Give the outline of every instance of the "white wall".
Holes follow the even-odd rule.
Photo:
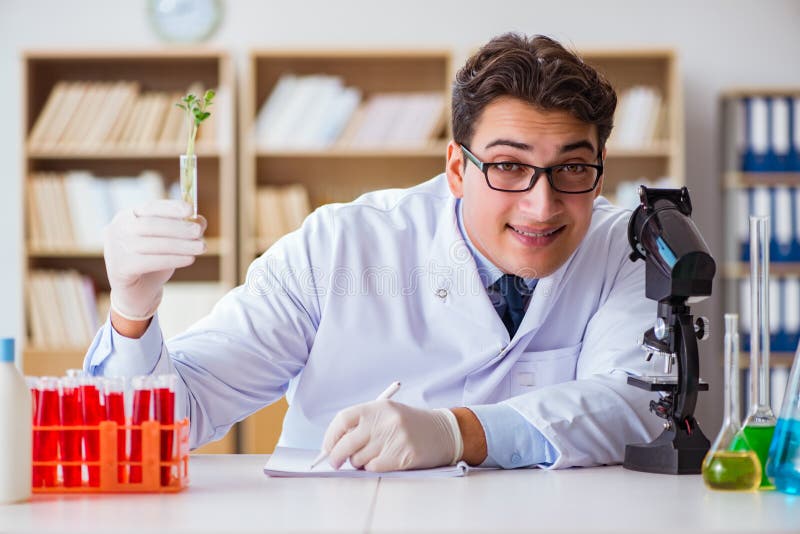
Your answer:
[[[717,258],[721,259],[722,222],[719,189],[719,147],[717,97],[727,87],[741,85],[800,85],[800,2],[793,0],[730,1],[718,0],[675,0],[665,3],[624,0],[587,1],[487,0],[381,2],[374,0],[308,0],[301,2],[228,0],[222,25],[210,44],[233,51],[240,63],[250,47],[445,47],[455,50],[459,62],[471,49],[493,35],[511,30],[548,34],[579,47],[601,45],[615,46],[660,45],[675,47],[681,56],[685,99],[688,184],[692,190],[696,220]],[[80,47],[150,47],[161,46],[147,22],[145,0],[110,1],[106,0],[0,0],[0,102],[4,102],[0,127],[0,334],[21,337],[21,214],[20,51],[27,48]],[[721,414],[720,344],[722,325],[719,278],[715,300],[696,309],[710,315],[715,329],[712,343],[703,344],[702,372],[712,380],[712,392],[701,397],[700,418],[712,439]]]

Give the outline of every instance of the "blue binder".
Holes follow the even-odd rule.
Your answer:
[[[769,146],[770,128],[768,99],[759,97],[744,97],[745,113],[745,152],[742,159],[742,170],[746,172],[770,172]]]

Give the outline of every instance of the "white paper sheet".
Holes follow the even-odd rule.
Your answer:
[[[355,478],[394,478],[461,477],[466,475],[470,469],[465,462],[459,462],[455,465],[435,468],[377,473],[354,468],[348,461],[338,470],[333,469],[327,461],[323,461],[312,470],[308,469],[320,451],[282,447],[277,447],[264,466],[264,472],[267,476],[276,477],[332,477]]]

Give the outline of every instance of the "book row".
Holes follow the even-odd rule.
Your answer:
[[[257,235],[260,243],[271,244],[284,235],[299,228],[305,218],[311,211],[308,193],[305,187],[300,184],[295,184],[284,186],[269,186],[259,187],[257,193]]]
[[[89,81],[59,81],[52,89],[28,136],[28,146],[31,151],[104,151],[125,149],[134,150],[168,149],[179,153],[186,147],[189,125],[184,112],[175,106],[186,93],[175,92],[143,91],[139,83],[131,81],[103,82]],[[214,113],[199,130],[197,142],[201,144],[217,140]],[[201,96],[205,89],[199,84],[194,84],[187,91]],[[226,96],[217,94],[216,105]]]
[[[750,244],[749,215],[770,216],[770,260],[776,262],[800,262],[800,188],[796,187],[782,186],[768,187],[764,185],[747,188],[742,188],[731,192],[733,202],[731,222],[735,225],[735,232],[739,261],[750,261]]]
[[[734,115],[731,122],[738,154],[737,169],[746,172],[800,172],[800,96],[790,96],[753,96],[741,98],[733,102],[732,110]]]
[[[794,352],[800,341],[800,278],[796,276],[777,277],[773,276],[769,282],[769,308],[768,312],[770,335],[770,347],[772,351],[783,352]],[[741,340],[740,346],[743,351],[749,351],[750,347],[751,323],[751,305],[750,280],[746,278],[739,281],[739,305]]]
[[[324,149],[332,146],[357,148],[396,147],[409,148],[425,146],[444,131],[446,111],[445,96],[440,92],[379,93],[366,95],[358,88],[345,86],[341,77],[321,74],[300,76],[289,74],[282,76],[259,109],[254,132],[256,144],[263,149]]]
[[[109,306],[108,294],[97,295],[92,279],[75,271],[31,270],[28,275],[29,279],[26,288],[29,338],[36,347],[88,347],[100,325],[100,318],[105,319]]]
[[[662,137],[666,119],[666,111],[660,92],[654,87],[637,85],[629,88],[621,92],[619,102],[614,119],[615,125],[609,140],[609,144],[615,147],[626,148],[641,148],[649,146]]]
[[[144,171],[140,176],[107,178],[94,176],[87,171],[72,171],[65,173],[39,173],[32,175],[27,182],[28,222],[28,245],[34,250],[83,249],[101,250],[103,243],[102,230],[120,210],[165,196],[164,182],[160,174],[153,171]]]

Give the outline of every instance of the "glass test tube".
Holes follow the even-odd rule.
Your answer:
[[[155,407],[154,411],[157,419],[162,425],[174,425],[175,419],[175,387],[177,380],[177,376],[173,374],[160,375],[155,377]],[[175,455],[173,454],[175,429],[161,430],[160,449],[160,460],[163,462],[172,460]],[[160,472],[161,486],[168,486],[171,479],[172,466],[162,466]]]
[[[54,377],[41,377],[38,382],[37,407],[34,422],[35,426],[55,426],[60,425],[58,379]],[[33,438],[33,461],[41,461],[56,462],[58,458],[58,429],[50,430],[35,430]],[[44,486],[49,487],[55,486],[57,482],[57,465],[48,466],[34,466],[33,471],[33,483],[34,487]]]
[[[35,376],[25,376],[26,385],[27,385],[31,393],[32,401],[32,419],[35,425],[36,410],[39,398],[39,378]]]
[[[183,201],[193,206],[193,214],[192,218],[196,219],[198,215],[197,188],[197,156],[193,154],[189,156],[185,154],[180,156],[180,181],[181,197]]]
[[[89,426],[99,427],[100,422],[104,419],[105,413],[100,394],[101,380],[95,377],[87,376],[78,377],[80,385],[80,399],[84,425]],[[100,456],[99,429],[88,429],[84,431],[85,461],[90,462],[99,462]],[[100,472],[99,465],[89,465],[88,470],[89,487],[100,487]]]
[[[64,487],[81,487],[82,480],[80,463],[73,465],[63,465],[63,462],[82,462],[81,443],[82,431],[78,428],[70,430],[62,428],[60,436],[61,457]],[[63,377],[60,381],[60,392],[59,399],[61,423],[63,427],[77,427],[82,425],[83,419],[80,401],[80,392],[78,379],[71,377]]]
[[[776,419],[769,405],[769,386],[770,370],[769,366],[770,346],[769,302],[769,263],[770,219],[764,216],[750,216],[750,283],[751,317],[750,378],[750,391],[751,405],[742,432],[746,437],[750,448],[758,455],[762,469],[762,478],[761,489],[772,488],[766,473],[766,465],[770,443],[773,436]],[[737,450],[748,448],[740,443],[735,443],[733,448]]]
[[[150,376],[138,376],[133,378],[131,382],[133,390],[132,426],[140,425],[145,421],[152,420],[152,382]],[[134,483],[142,483],[142,433],[141,429],[131,429],[130,456],[130,471],[129,482]]]
[[[126,420],[124,402],[125,380],[121,377],[107,377],[104,382],[104,392],[106,412],[105,420],[116,422],[119,427],[117,434],[118,482],[123,483],[125,479],[126,441],[126,432],[124,427]]]

